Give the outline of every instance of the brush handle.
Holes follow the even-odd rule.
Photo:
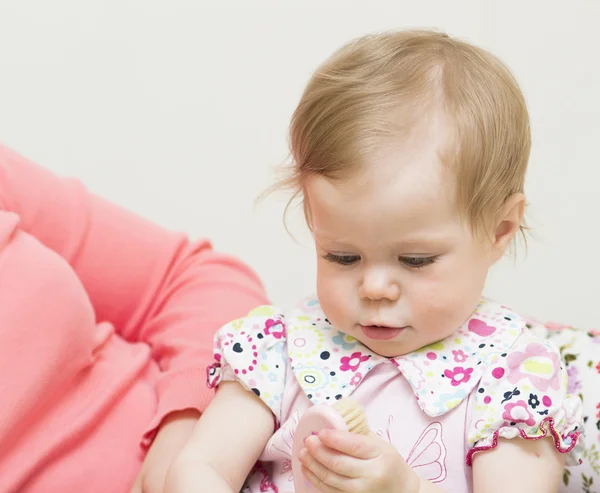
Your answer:
[[[298,455],[300,451],[304,446],[305,439],[314,434],[318,434],[322,429],[333,429],[343,431],[348,431],[347,424],[337,411],[327,404],[320,404],[310,408],[304,413],[297,426],[292,447],[292,469],[295,489],[295,493],[318,493],[303,475]]]

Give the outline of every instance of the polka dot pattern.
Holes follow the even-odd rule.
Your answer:
[[[556,349],[525,331],[525,321],[507,308],[488,300],[482,300],[473,314],[452,336],[409,354],[391,358],[378,355],[359,342],[334,328],[315,301],[305,303],[296,309],[285,312],[274,306],[259,307],[246,317],[228,324],[218,331],[215,342],[215,362],[208,371],[209,385],[214,386],[223,380],[237,380],[266,403],[279,422],[286,379],[293,376],[307,397],[313,404],[330,403],[348,396],[357,388],[372,369],[382,364],[391,364],[400,371],[410,385],[421,410],[430,417],[440,416],[453,409],[470,396],[472,422],[468,429],[468,441],[472,449],[488,446],[497,434],[511,438],[522,433],[534,437],[543,432],[543,423],[552,418],[555,427],[561,432],[565,442],[559,440],[557,446],[565,448],[568,440],[577,442],[572,428],[578,425],[577,400],[569,400],[565,393],[566,378]]]

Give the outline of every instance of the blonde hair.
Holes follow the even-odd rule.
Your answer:
[[[429,31],[401,31],[364,36],[350,42],[337,51],[317,69],[309,82],[293,115],[290,127],[290,147],[292,163],[276,186],[290,189],[294,192],[286,210],[296,197],[303,200],[307,219],[310,223],[310,209],[303,198],[303,183],[308,176],[316,174],[335,180],[345,178],[363,164],[370,153],[393,138],[408,134],[424,117],[441,110],[452,135],[442,160],[456,175],[458,205],[471,227],[478,230],[497,214],[510,196],[523,191],[531,143],[528,114],[524,98],[514,78],[501,61],[487,51],[441,33]]]

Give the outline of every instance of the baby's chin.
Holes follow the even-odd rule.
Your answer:
[[[372,351],[380,356],[388,358],[394,358],[401,357],[414,351],[414,349],[408,349],[400,347],[392,342],[383,342],[385,343],[371,341],[365,342],[360,341]]]
[[[400,357],[415,351],[421,347],[414,346],[414,341],[410,341],[410,327],[396,340],[372,340],[360,334],[360,335],[353,333],[352,336],[373,352],[383,357],[390,358]],[[404,340],[407,335],[409,340]]]

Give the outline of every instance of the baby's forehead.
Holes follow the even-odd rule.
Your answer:
[[[316,176],[307,182],[306,197],[310,208],[311,226],[316,236],[326,238],[355,238],[362,235],[379,236],[393,242],[400,236],[430,236],[437,231],[455,230],[463,221],[457,209],[455,200],[447,189],[446,181],[423,172],[421,176],[411,177],[409,181],[398,179],[374,179],[369,182],[361,181],[359,177],[354,180],[336,182],[321,176]]]
[[[334,178],[327,178],[323,175],[313,174],[305,180],[305,189],[311,201],[320,201],[326,204],[344,202],[347,206],[357,202],[362,206],[375,202],[389,202],[394,207],[397,203],[438,201],[446,198],[448,205],[454,204],[456,185],[455,178],[444,161],[438,139],[433,138],[418,138],[392,143],[366,155],[359,164],[351,167],[345,175]]]
[[[429,175],[437,180],[447,181],[446,171],[451,167],[448,157],[456,152],[456,139],[449,119],[443,111],[429,108],[420,118],[412,120],[410,128],[400,134],[396,134],[377,138],[375,144],[367,151],[359,150],[360,157],[357,165],[353,167],[354,171],[353,176],[360,180],[378,179],[384,182],[391,180],[400,180],[407,181],[419,179],[425,175]],[[390,118],[403,119],[403,114],[390,115]]]

